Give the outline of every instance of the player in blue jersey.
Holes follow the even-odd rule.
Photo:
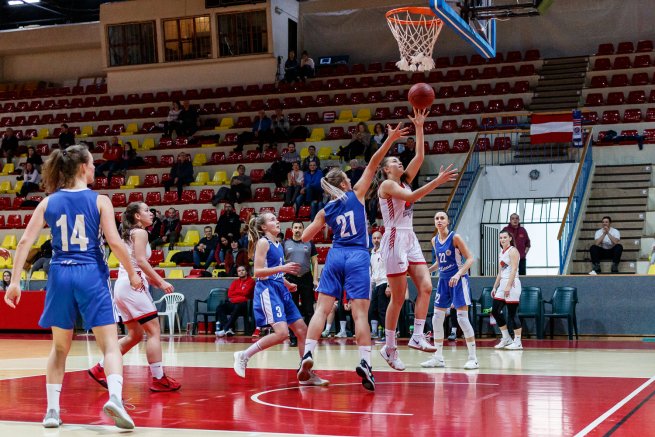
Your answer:
[[[84,146],[70,146],[64,150],[54,149],[43,168],[43,179],[47,192],[51,194],[39,203],[16,249],[11,283],[5,296],[5,301],[12,309],[21,302],[20,277],[28,253],[46,222],[52,230],[53,254],[46,289],[45,307],[39,323],[43,327],[52,329],[53,343],[46,369],[47,409],[43,424],[46,428],[55,428],[61,425],[59,401],[65,370],[66,358],[71,346],[76,318],[80,312],[86,329],[92,329],[104,358],[110,399],[102,410],[115,421],[116,426],[126,429],[134,428],[134,423],[122,405],[122,358],[119,347],[112,300],[109,288],[109,270],[104,258],[102,232],[119,261],[126,267],[130,283],[135,292],[143,292],[143,282],[133,268],[126,248],[117,232],[112,204],[107,196],[101,196],[86,187],[94,181],[94,166],[92,156]]]
[[[316,309],[309,325],[305,347],[306,351],[301,362],[298,377],[300,381],[310,378],[313,365],[313,355],[327,318],[331,311],[336,299],[340,299],[344,290],[351,303],[352,314],[360,356],[360,362],[356,369],[357,374],[361,377],[363,386],[372,391],[376,388],[371,365],[371,340],[368,322],[368,313],[370,301],[370,261],[366,214],[364,202],[368,190],[380,163],[393,143],[409,132],[401,123],[395,129],[388,125],[388,138],[372,157],[358,182],[352,187],[349,178],[341,169],[332,169],[321,181],[322,188],[331,198],[330,202],[317,214],[314,220],[305,230],[302,237],[303,241],[309,241],[327,224],[333,231],[333,246],[330,250],[317,287],[319,295]]]
[[[461,236],[449,230],[449,218],[445,212],[441,211],[436,213],[434,218],[437,234],[432,240],[432,244],[435,250],[436,261],[429,269],[430,273],[439,270],[439,278],[436,297],[434,303],[434,314],[432,319],[434,334],[434,342],[437,349],[431,359],[420,364],[424,367],[445,367],[445,362],[443,357],[444,321],[446,312],[453,304],[457,311],[457,321],[463,332],[467,345],[469,356],[463,368],[468,369],[475,369],[479,368],[476,353],[475,333],[468,316],[468,307],[471,303],[468,272],[475,259]],[[466,262],[461,262],[463,257]]]
[[[296,291],[297,285],[289,282],[284,278],[285,273],[297,275],[300,269],[300,264],[291,262],[285,264],[282,243],[275,240],[280,231],[280,225],[275,215],[271,213],[263,213],[251,219],[249,223],[249,257],[254,257],[254,275],[257,280],[255,287],[253,303],[253,309],[256,325],[261,327],[269,325],[273,328],[273,333],[260,339],[244,351],[234,352],[234,369],[238,376],[245,378],[248,360],[257,353],[271,347],[284,342],[289,337],[289,327],[298,339],[300,358],[304,353],[304,347],[307,327],[290,293]],[[313,385],[320,386],[330,383],[312,372],[309,378],[300,381],[301,385]]]

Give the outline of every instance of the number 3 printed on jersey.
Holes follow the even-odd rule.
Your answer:
[[[337,216],[336,219],[337,224],[341,226],[340,237],[345,238],[356,235],[357,233],[354,218],[354,211],[349,211],[344,214]],[[350,231],[347,230],[348,225],[350,227]]]
[[[70,240],[68,238],[67,215],[63,214],[56,222],[56,226],[60,228],[61,234],[62,250],[66,252],[69,250],[69,244],[74,245],[80,245],[80,251],[86,251],[88,246],[89,240],[86,236],[84,214],[77,214],[75,217],[75,221]]]

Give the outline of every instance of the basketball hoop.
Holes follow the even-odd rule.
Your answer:
[[[430,71],[435,67],[432,52],[443,25],[443,21],[436,17],[432,10],[426,7],[404,7],[391,10],[386,13],[387,22],[398,44],[401,58],[396,64],[399,69],[405,71]]]

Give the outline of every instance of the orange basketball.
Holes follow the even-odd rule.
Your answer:
[[[408,95],[408,100],[411,105],[415,108],[421,110],[427,108],[431,106],[434,100],[435,96],[433,88],[429,85],[425,83],[415,83],[410,89]]]

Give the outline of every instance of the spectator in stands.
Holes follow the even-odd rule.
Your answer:
[[[639,150],[643,150],[643,146],[645,139],[645,135],[618,135],[617,131],[611,130],[607,130],[601,142],[605,143],[609,143],[618,144],[622,142],[637,142]]]
[[[58,142],[60,150],[75,144],[75,133],[71,130],[67,124],[62,124]]]
[[[288,173],[287,184],[287,190],[285,194],[285,206],[293,205],[296,199],[300,194],[300,192],[304,185],[304,172],[300,168],[299,162],[294,162],[292,165],[292,170]]]
[[[153,208],[149,210],[151,211],[153,217],[152,224],[148,227],[146,229],[148,233],[148,237],[150,245],[160,236],[162,229],[163,224],[161,218],[160,212]]]
[[[510,223],[501,230],[506,231],[512,236],[513,244],[517,249],[520,257],[518,271],[519,276],[526,276],[526,271],[527,255],[531,247],[531,243],[526,229],[520,225],[520,216],[516,213],[510,214]]]
[[[596,231],[594,238],[594,242],[590,248],[590,253],[592,265],[592,270],[589,274],[595,275],[601,273],[600,261],[603,259],[612,259],[611,273],[617,273],[623,250],[620,237],[620,232],[611,226],[611,217],[606,216],[602,218],[600,229]]]
[[[345,172],[351,182],[353,186],[358,182],[362,175],[364,171],[364,167],[361,166],[359,160],[355,159],[351,159],[349,165],[350,163],[350,169]]]
[[[122,171],[132,168],[143,166],[145,163],[142,157],[139,157],[129,141],[124,143],[122,152],[120,165],[119,169]]]
[[[224,259],[224,267],[227,276],[232,277],[237,276],[238,268],[244,266],[247,268],[249,265],[249,260],[246,246],[239,246],[239,240],[233,239],[230,243],[230,250],[225,252]]]
[[[398,158],[402,164],[405,169],[414,158],[416,154],[416,143],[414,137],[409,137],[404,145],[404,147]],[[416,174],[412,182],[412,190],[417,190],[418,189],[420,169],[419,169]]]
[[[322,170],[318,169],[316,163],[310,163],[309,167],[309,171],[304,174],[304,185],[296,201],[296,212],[297,214],[301,205],[311,205],[311,220],[313,220],[315,216],[323,206],[323,191],[321,185],[321,180],[323,176]]]
[[[167,120],[162,123],[164,131],[163,137],[171,138],[173,131],[178,131],[180,127],[179,116],[181,112],[181,105],[179,101],[173,101],[167,117]]]
[[[312,58],[310,58],[307,51],[302,51],[299,68],[299,76],[301,80],[306,81],[306,79],[314,77],[315,73],[315,64]]]
[[[289,139],[290,124],[287,116],[284,115],[281,108],[277,108],[271,118],[272,122],[271,126],[273,133],[272,143],[277,143],[281,142],[287,142]]]
[[[182,152],[178,154],[177,161],[171,168],[170,173],[170,179],[169,179],[163,183],[166,192],[170,191],[171,187],[174,185],[177,187],[178,201],[181,200],[183,188],[186,185],[194,181],[194,176],[192,163],[188,154]]]
[[[228,290],[228,299],[219,305],[216,310],[216,317],[217,323],[216,332],[216,336],[221,337],[226,336],[232,336],[236,334],[232,329],[239,316],[248,317],[248,301],[252,299],[254,294],[255,282],[253,278],[248,274],[248,270],[246,266],[239,266],[237,269],[237,279],[232,282]]]
[[[29,146],[27,150],[27,156],[26,163],[31,163],[36,169],[40,171],[41,170],[41,166],[43,162],[41,155],[37,152],[34,146]]]
[[[285,70],[284,82],[291,83],[298,80],[299,72],[299,64],[296,58],[296,54],[294,50],[290,50],[288,56],[284,66]]]
[[[220,241],[216,249],[214,258],[215,258],[218,267],[225,268],[225,257],[227,252],[231,250],[231,246],[232,234],[228,234],[228,235],[220,237]]]
[[[366,149],[365,154],[365,160],[368,162],[370,158],[384,142],[387,138],[387,134],[386,129],[382,123],[376,123],[374,127],[374,131],[371,140],[370,146]]]
[[[252,195],[251,187],[252,183],[251,177],[245,174],[245,166],[241,164],[237,168],[237,175],[233,176],[230,183],[230,194],[229,198],[231,203],[242,203],[250,199]]]
[[[34,258],[35,260],[31,268],[31,271],[36,271],[43,270],[47,275],[49,272],[50,263],[52,256],[52,243],[50,238],[42,244]]]
[[[30,163],[26,163],[21,175],[16,177],[18,180],[22,180],[23,184],[19,193],[19,197],[25,197],[30,192],[35,192],[40,190],[39,186],[41,178],[41,176],[37,169]]]
[[[7,270],[6,269],[3,273],[2,281],[0,283],[0,290],[5,291],[6,291],[9,286],[11,282],[11,272]]]
[[[167,210],[167,211],[163,220],[160,234],[158,238],[151,243],[151,248],[155,249],[160,245],[165,244],[169,245],[169,250],[173,250],[174,246],[178,239],[182,228],[178,210],[172,207]]]
[[[12,128],[8,128],[3,136],[0,146],[3,155],[6,159],[6,163],[12,163],[14,157],[17,153],[18,147],[18,139],[15,134],[14,130]]]
[[[249,243],[249,234],[248,236],[249,227],[248,223],[250,219],[250,215],[247,219],[247,222],[242,225],[240,234],[239,243],[239,247],[248,249],[247,248]]]
[[[265,110],[260,110],[253,123],[251,131],[243,132],[237,136],[237,145],[234,150],[236,152],[242,152],[245,144],[256,141],[258,144],[258,149],[261,153],[263,150],[263,144],[270,144],[273,140],[272,119],[266,115]]]
[[[352,141],[347,146],[339,148],[337,155],[341,157],[342,160],[350,160],[360,155],[364,155],[365,150],[370,146],[371,136],[368,130],[367,126],[363,121],[357,124],[357,131],[352,134]]]
[[[189,101],[186,100],[182,102],[182,108],[178,116],[178,122],[177,132],[178,136],[187,137],[193,136],[200,126],[199,114],[196,107],[191,105]]]
[[[104,162],[98,165],[95,170],[95,177],[105,176],[104,172],[108,170],[108,178],[111,178],[111,175],[119,169],[121,165],[121,163],[123,148],[116,136],[111,138],[111,143],[106,148],[103,154],[103,158]]]
[[[296,145],[295,142],[289,142],[287,146],[287,151],[282,154],[282,161],[283,161],[289,164],[289,169],[291,169],[291,165],[295,162],[301,162],[300,156],[296,149]]]
[[[204,229],[204,235],[194,247],[193,252],[194,268],[199,269],[203,267],[206,271],[214,260],[214,253],[218,244],[218,237],[214,235],[210,226],[206,226]]]
[[[304,171],[308,171],[310,162],[314,162],[317,164],[317,168],[321,168],[320,160],[316,154],[316,148],[314,145],[310,145],[309,147],[308,145],[308,156],[302,160],[302,162],[301,169]]]
[[[240,235],[241,223],[239,216],[234,209],[234,205],[230,203],[226,203],[223,208],[223,212],[221,213],[215,228],[215,233],[221,238],[230,234],[233,235]]]

